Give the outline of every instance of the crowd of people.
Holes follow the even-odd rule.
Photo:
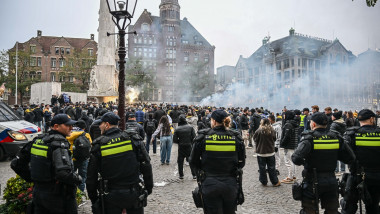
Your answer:
[[[100,161],[120,152],[120,148],[124,148],[124,152],[132,150],[130,141],[140,153],[138,160],[141,164],[148,193],[152,192],[151,169],[149,154],[152,145],[151,155],[156,155],[158,138],[160,145],[160,165],[170,165],[172,144],[178,144],[178,154],[177,161],[180,179],[184,179],[183,165],[190,165],[193,179],[198,181],[204,192],[204,207],[212,213],[219,213],[224,209],[228,213],[233,213],[237,205],[221,205],[215,202],[219,197],[232,204],[237,194],[230,187],[236,185],[236,179],[217,179],[208,177],[222,177],[231,173],[231,168],[244,168],[246,149],[252,149],[257,160],[259,171],[259,182],[264,186],[268,186],[268,177],[274,187],[301,182],[310,185],[304,192],[312,194],[312,169],[323,167],[312,160],[319,160],[321,154],[336,157],[328,162],[320,161],[330,168],[318,172],[318,178],[331,168],[331,161],[335,161],[333,173],[325,177],[339,176],[347,172],[346,164],[352,165],[354,158],[349,152],[357,147],[347,148],[345,143],[349,137],[345,137],[351,128],[363,126],[362,121],[374,118],[375,126],[380,126],[380,111],[370,114],[367,110],[357,111],[347,111],[326,107],[322,113],[317,105],[311,106],[311,111],[307,108],[291,110],[284,107],[281,112],[272,112],[263,108],[250,108],[246,107],[226,108],[164,104],[132,104],[126,106],[126,133],[133,133],[127,136],[117,128],[120,119],[117,115],[117,105],[113,103],[59,103],[57,99],[52,99],[52,104],[14,106],[14,110],[24,119],[37,125],[46,133],[62,133],[58,126],[64,124],[74,126],[72,133],[63,134],[69,142],[68,148],[73,155],[73,173],[78,171],[78,179],[73,179],[81,191],[85,191],[87,182],[88,194],[94,206],[99,208],[98,183],[99,163],[103,167],[112,166],[118,161],[122,163],[127,160],[119,157],[110,161]],[[327,213],[337,213],[337,195],[329,189],[320,190],[320,200]],[[302,200],[303,213],[313,213],[315,206],[310,195]],[[129,178],[133,170],[122,174],[115,169],[102,176],[112,180],[114,175],[120,178]],[[135,176],[132,180],[110,185],[135,188],[132,183],[137,181]],[[304,165],[303,180],[296,177],[296,165]],[[135,207],[129,207],[123,201],[117,203],[109,202],[120,208],[128,208],[132,214]],[[378,214],[379,192],[375,192],[371,202],[376,204]],[[280,169],[285,166],[287,173],[283,179],[279,179]],[[332,142],[330,146],[318,146],[318,142]],[[335,147],[338,143],[339,153],[326,151]],[[375,174],[365,171],[370,176],[379,174],[378,166],[374,168]],[[113,192],[115,199],[127,192]],[[206,178],[201,180],[199,171],[204,171]],[[377,210],[373,206],[365,204],[368,210]],[[336,184],[327,179],[327,187]],[[78,147],[87,148],[88,154],[84,150],[79,152]],[[353,208],[347,208],[345,213],[352,213]],[[379,190],[379,184],[371,184],[375,189]],[[238,156],[231,155],[231,151],[237,152]],[[119,211],[115,209],[110,209],[110,213]],[[377,182],[379,178],[368,178]],[[318,153],[318,148],[322,148],[322,153]],[[221,184],[214,189],[215,184]],[[219,158],[220,153],[224,158]],[[319,182],[323,185],[323,179]],[[140,146],[144,151],[139,150]]]

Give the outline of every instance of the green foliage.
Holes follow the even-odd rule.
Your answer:
[[[33,194],[32,196],[33,187],[33,183],[29,183],[27,182],[17,175],[16,177],[13,177],[8,180],[5,188],[3,194],[3,199],[7,201],[6,202],[2,208],[1,213],[21,214],[25,213],[27,206],[32,202]]]
[[[64,73],[66,77],[71,76],[75,77],[75,79],[80,81],[82,83],[73,88],[69,83],[67,87],[70,89],[68,92],[84,92],[88,90],[89,88],[89,81],[92,68],[96,63],[96,56],[90,56],[86,53],[81,51],[75,50],[74,50],[71,55],[67,56],[65,60],[65,64],[63,68]]]
[[[41,69],[41,68],[31,63],[31,57],[30,53],[22,50],[18,50],[18,59],[17,63],[18,67],[17,72],[17,89],[18,93],[21,97],[21,99],[28,94],[32,84],[36,83],[40,81],[40,77],[38,76],[36,72]],[[6,84],[6,88],[10,88],[14,92],[16,88],[16,52],[7,51],[9,52],[1,52],[0,62],[1,70],[8,69],[4,78]],[[4,67],[6,63],[8,67]]]
[[[210,77],[206,72],[206,68],[207,62],[199,62],[191,65],[187,70],[187,76],[186,78],[182,78],[184,82],[184,86],[185,85],[189,88],[191,93],[194,96],[191,101],[200,101],[201,98],[211,95],[211,91],[209,89]]]
[[[140,90],[139,99],[140,100],[147,100],[152,97],[152,91],[155,87],[154,77],[152,68],[147,66],[143,66],[141,59],[137,58],[132,58],[127,61],[126,66],[125,72],[126,74],[126,85],[134,88],[138,88]]]
[[[0,206],[0,213],[5,214],[25,214],[28,206],[32,203],[33,197],[33,183],[29,183],[24,180],[20,176],[16,175],[16,177],[13,177],[8,180],[5,188],[3,194],[3,199],[7,202]],[[77,187],[76,198],[77,204],[83,203],[83,199],[86,193],[81,192]]]

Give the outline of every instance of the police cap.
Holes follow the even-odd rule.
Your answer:
[[[313,114],[311,118],[311,120],[315,122],[316,124],[321,125],[323,126],[328,124],[328,118],[324,113],[320,112],[317,112]]]
[[[51,121],[51,126],[54,126],[56,124],[60,125],[61,124],[69,125],[73,125],[78,121],[71,120],[71,118],[66,114],[57,114],[56,117],[55,115]]]
[[[375,113],[372,111],[368,109],[365,109],[361,110],[358,114],[358,120],[361,121],[370,119],[372,117],[376,117]]]
[[[105,114],[101,117],[101,121],[103,122],[107,122],[112,125],[118,125],[119,120],[120,122],[120,117],[112,112],[109,112]]]
[[[214,111],[213,111],[211,115],[211,119],[212,118],[219,123],[222,123],[225,118],[229,116],[228,115],[227,112],[226,112],[222,110],[218,109]]]

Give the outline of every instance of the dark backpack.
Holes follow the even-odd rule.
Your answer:
[[[89,139],[85,136],[86,134],[86,132],[84,132],[74,140],[73,145],[73,158],[74,158],[78,161],[82,161],[87,159],[90,157],[91,143]]]
[[[153,134],[156,129],[155,124],[156,123],[152,120],[148,120],[146,126],[146,133],[149,135]]]

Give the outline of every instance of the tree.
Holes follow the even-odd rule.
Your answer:
[[[125,72],[126,72],[126,85],[134,88],[138,88],[140,90],[139,99],[140,100],[148,100],[152,99],[153,91],[154,87],[155,89],[155,84],[153,76],[153,70],[151,66],[144,66],[140,58],[130,58],[132,59],[128,59]]]
[[[65,59],[65,64],[62,70],[66,72],[58,74],[64,79],[69,81],[65,81],[62,85],[62,90],[66,91],[75,92],[86,92],[89,88],[89,81],[92,68],[96,62],[96,56],[91,56],[84,52],[80,50],[75,49],[71,55]],[[81,83],[82,84],[74,84],[74,78]]]
[[[190,101],[200,101],[202,97],[203,98],[211,95],[213,93],[212,92],[209,87],[210,80],[210,76],[206,68],[207,62],[195,62],[186,70],[187,74],[187,78],[181,78],[186,82],[182,83],[187,86],[187,87],[190,91],[193,96]]]
[[[22,50],[18,50],[18,59],[17,63],[18,67],[17,72],[17,92],[20,97],[21,101],[21,105],[23,104],[23,100],[24,96],[28,95],[32,84],[39,82],[41,78],[40,73],[36,72],[41,69],[37,64],[37,57],[31,57],[30,52]],[[6,83],[6,88],[10,88],[14,93],[16,88],[16,51],[12,50],[7,51],[8,57],[8,71],[7,75],[5,79],[7,84]]]

